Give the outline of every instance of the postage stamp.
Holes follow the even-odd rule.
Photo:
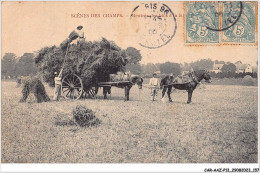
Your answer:
[[[235,44],[252,43],[256,43],[256,17],[257,9],[256,11],[257,3],[253,2],[231,1],[233,2],[186,2],[185,7],[186,17],[185,28],[186,26],[185,35],[185,42],[189,44],[190,43],[194,43],[198,44],[205,43],[210,44],[214,43],[225,44]]]
[[[186,43],[219,43],[219,33],[209,29],[206,27],[219,28],[219,15],[215,15],[219,13],[219,2],[186,2]]]
[[[255,43],[255,39],[256,9],[256,2],[223,2],[222,11],[223,15],[222,22],[222,26],[225,27],[234,20],[235,20],[237,16],[238,16],[236,24],[224,31],[222,33],[221,41],[224,42],[248,43]],[[240,17],[239,13],[241,13]]]
[[[161,47],[167,44],[171,41],[175,34],[177,29],[177,25],[176,20],[174,14],[170,8],[166,4],[162,3],[142,3],[134,8],[130,17],[132,24],[135,28],[135,32],[138,33],[139,43],[142,47],[147,47],[145,48],[153,49]]]

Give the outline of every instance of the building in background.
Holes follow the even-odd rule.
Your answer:
[[[217,73],[221,72],[221,70],[223,66],[225,63],[224,62],[220,62],[218,63],[214,62],[213,68],[214,69],[210,71],[213,72]]]

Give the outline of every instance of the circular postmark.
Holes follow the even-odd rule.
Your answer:
[[[143,3],[139,6],[135,7],[131,14],[130,18],[132,26],[134,30],[137,35],[139,45],[151,49],[153,49],[161,47],[167,44],[171,41],[175,34],[177,29],[177,26],[176,19],[173,12],[172,11],[167,5],[162,3],[157,2],[155,3]]]
[[[243,5],[241,1],[238,2],[236,1],[227,2],[223,1],[223,7],[222,5],[223,10],[222,11],[224,12],[219,12],[219,14],[216,13],[215,15],[222,15],[222,28],[215,28],[211,26],[206,26],[207,29],[214,31],[223,31],[227,30],[233,26],[237,23],[242,14],[243,9]]]

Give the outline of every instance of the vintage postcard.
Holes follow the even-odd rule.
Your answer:
[[[159,163],[176,164],[197,163],[202,164],[215,163],[251,163],[242,167],[231,166],[213,167],[209,165],[195,169],[196,171],[213,172],[258,172],[258,15],[258,1],[125,1],[62,1],[1,1],[1,163],[5,165],[17,163],[88,163],[154,164]],[[191,167],[187,166],[187,171],[195,170]],[[154,170],[158,170],[155,165]]]

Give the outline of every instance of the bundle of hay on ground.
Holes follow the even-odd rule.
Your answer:
[[[82,80],[84,89],[87,90],[91,86],[95,86],[99,82],[109,81],[109,75],[117,72],[123,69],[127,62],[127,56],[126,51],[117,46],[114,42],[106,40],[104,37],[100,42],[95,41],[93,42],[83,42],[78,45],[73,44],[68,47],[67,57],[64,65],[63,76],[70,74],[75,74],[79,76]],[[64,47],[66,47],[66,41],[59,47],[54,46],[50,47],[46,47],[40,50],[38,55],[35,60],[35,63],[40,67],[40,71],[43,77],[43,80],[49,84],[50,86],[54,86],[54,72],[59,72],[61,69],[64,61],[65,55]]]
[[[81,105],[77,105],[75,109],[73,109],[73,117],[76,123],[77,122],[81,127],[85,126],[89,126],[98,125],[100,124],[100,120],[96,118],[95,114],[94,113],[91,109],[89,109],[85,106]]]
[[[249,75],[246,75],[242,80],[243,85],[250,86],[255,86],[256,84],[255,80]]]
[[[50,99],[47,94],[45,90],[45,88],[41,81],[38,77],[33,77],[29,76],[27,77],[23,77],[21,80],[21,84],[23,84],[22,97],[20,100],[20,102],[26,102],[27,99],[31,92],[32,95],[33,94],[35,99],[34,99],[37,103],[50,101]]]

